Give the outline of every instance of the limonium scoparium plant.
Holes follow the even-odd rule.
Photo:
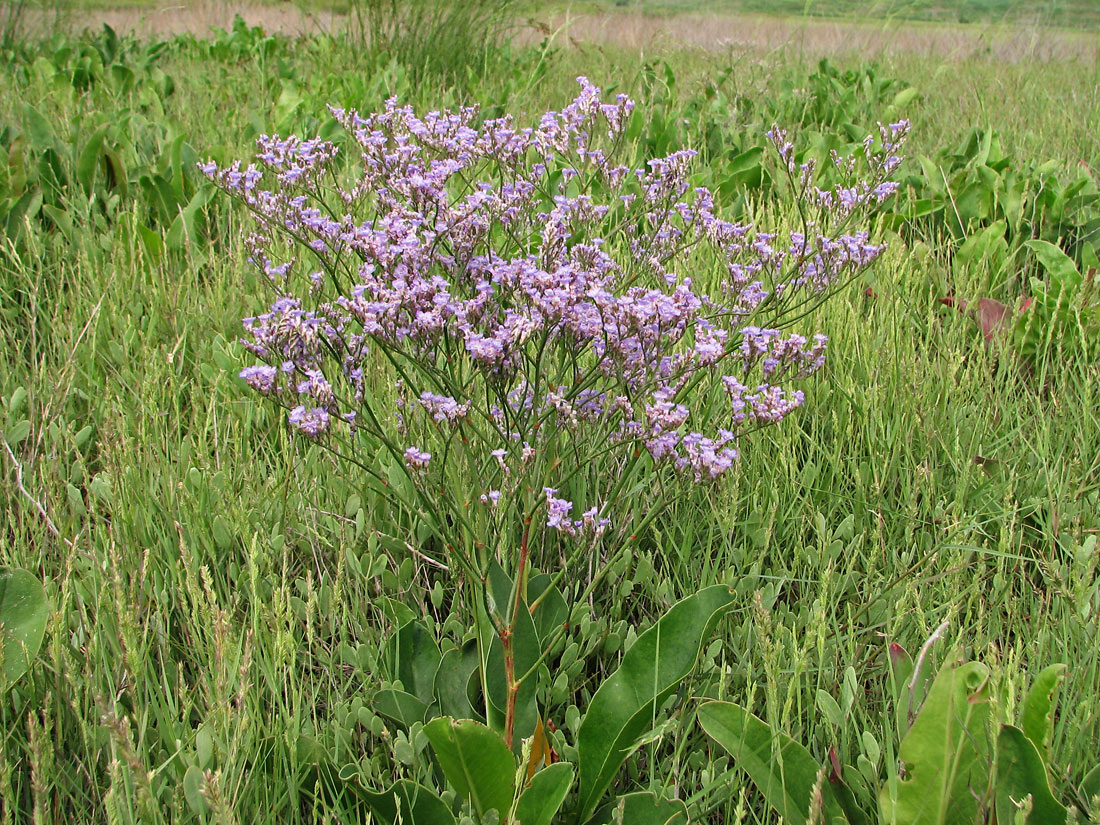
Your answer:
[[[509,117],[480,121],[477,108],[420,115],[391,99],[378,114],[332,109],[359,158],[347,158],[329,140],[263,137],[253,164],[202,168],[222,189],[245,203],[256,221],[248,249],[275,297],[265,313],[246,319],[244,345],[257,359],[240,374],[253,389],[285,408],[289,427],[343,456],[374,489],[406,508],[436,539],[420,551],[483,582],[492,563],[522,582],[531,562],[563,571],[601,556],[596,544],[619,549],[637,538],[673,483],[712,484],[732,472],[752,430],[781,421],[804,403],[795,383],[820,369],[827,339],[788,329],[789,323],[875,261],[883,251],[860,226],[874,206],[889,196],[907,123],[885,126],[852,158],[833,157],[841,184],[818,189],[813,163],[798,164],[792,144],[779,128],[769,133],[792,188],[782,233],[727,220],[711,192],[691,184],[693,151],[685,150],[632,167],[622,161],[637,151],[624,138],[634,105],[625,95],[609,102],[583,77],[580,94],[568,106],[523,129]]]

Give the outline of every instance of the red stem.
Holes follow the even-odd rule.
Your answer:
[[[515,680],[515,659],[513,643],[513,633],[523,601],[523,595],[525,588],[525,577],[529,554],[529,542],[531,518],[529,515],[525,520],[521,546],[520,558],[515,581],[515,598],[510,623],[500,632],[504,657],[507,695],[506,699],[505,742],[508,748],[512,748],[514,737],[515,710],[519,687]]]

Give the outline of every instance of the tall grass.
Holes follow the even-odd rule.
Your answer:
[[[350,14],[354,31],[363,37],[371,49],[396,61],[407,68],[416,83],[429,77],[436,78],[449,85],[467,88],[475,86],[506,59],[505,50],[510,41],[514,23],[512,12],[518,0],[464,0],[460,3],[441,0],[350,0]]]
[[[307,823],[364,821],[363,811],[318,770],[318,753],[373,788],[426,756],[423,741],[387,725],[370,707],[385,632],[411,610],[439,632],[456,633],[434,601],[432,569],[384,540],[395,528],[338,473],[327,454],[290,437],[279,416],[253,400],[237,380],[239,318],[257,309],[246,297],[256,286],[232,210],[213,206],[214,243],[154,255],[136,227],[151,220],[136,195],[109,229],[81,225],[70,240],[40,222],[0,251],[0,420],[6,441],[25,418],[31,433],[0,454],[0,564],[26,567],[45,579],[53,610],[42,659],[0,702],[0,823]],[[987,347],[969,319],[936,303],[946,289],[965,297],[979,288],[976,275],[950,276],[935,237],[907,248],[896,238],[885,263],[817,318],[833,353],[803,412],[749,451],[729,487],[680,500],[593,604],[581,689],[554,723],[570,741],[587,696],[634,632],[675,599],[716,581],[734,586],[738,607],[706,654],[709,678],[684,690],[737,700],[823,754],[833,745],[848,763],[867,753],[868,735],[886,752],[893,721],[884,701],[882,646],[892,640],[914,650],[942,620],[951,619],[954,639],[995,666],[997,677],[1019,689],[1039,665],[1069,662],[1053,739],[1056,794],[1070,801],[1084,769],[1095,762],[1100,724],[1100,554],[1100,368],[1090,363],[1028,379],[1003,346]],[[1100,156],[1084,125],[1097,119],[1096,77],[1070,64],[1045,67],[907,56],[883,67],[922,88],[915,142],[929,152],[963,124],[994,119],[1017,153],[1067,164]],[[158,101],[97,86],[79,94],[39,72],[0,75],[0,127],[24,128],[21,103],[36,105],[60,135],[90,112],[158,106],[195,147],[241,155],[255,131],[268,128],[288,78],[268,82],[263,54],[214,62],[183,50],[161,62],[176,90]],[[380,15],[391,3],[362,5],[364,32],[390,44],[404,65],[437,58],[432,81],[405,87],[412,104],[436,109],[448,82],[469,82],[471,95],[497,101],[516,85],[510,73],[462,68],[492,65],[483,46],[506,29],[445,31],[450,15],[496,14],[502,3],[409,7],[428,28]],[[712,823],[771,822],[751,792],[737,808],[743,780],[685,726],[674,747],[650,743],[628,768],[637,783],[669,784],[711,811]],[[567,52],[516,106],[528,113],[564,104],[579,73],[630,89],[638,78],[638,55],[595,47]],[[279,57],[303,78],[332,77],[356,60],[356,47],[343,41],[326,50],[289,43]],[[734,76],[743,96],[767,95],[769,73],[804,71],[792,55]],[[710,54],[669,51],[684,95],[713,70]],[[820,712],[822,692],[840,701],[847,690],[858,698],[837,721]],[[184,781],[191,766],[208,772],[200,815]],[[29,395],[19,414],[10,405],[18,387]],[[995,110],[983,102],[1012,90]]]

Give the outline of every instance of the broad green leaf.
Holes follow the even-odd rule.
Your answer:
[[[1052,288],[1058,292],[1068,289],[1072,291],[1079,287],[1082,281],[1082,276],[1078,270],[1075,262],[1056,245],[1042,240],[1026,241],[1025,246],[1034,252],[1044,270],[1051,278]]]
[[[890,105],[891,109],[896,111],[900,111],[918,97],[919,93],[917,89],[913,87],[909,87],[899,92],[893,99]]]
[[[574,779],[574,766],[568,763],[557,762],[537,772],[519,799],[516,810],[516,821],[522,825],[550,825],[562,804]]]
[[[774,731],[761,719],[734,703],[711,701],[699,706],[698,717],[702,729],[732,755],[738,767],[746,772],[771,807],[792,825],[806,825],[811,796],[822,767],[803,746],[784,734]],[[840,801],[832,794],[828,781],[823,781],[825,823],[847,823]]]
[[[900,644],[892,643],[888,646],[888,660],[890,672],[890,685],[895,707],[897,729],[899,738],[903,738],[912,724],[911,712],[913,715],[919,707],[919,698],[910,695],[914,669],[914,664],[909,654]],[[924,680],[919,677],[917,687],[923,696]]]
[[[549,593],[544,593],[550,585],[551,577],[547,574],[538,574],[530,579],[528,586],[528,604],[538,601],[538,605],[530,611],[541,646],[548,644],[552,634],[568,620],[569,609],[559,590],[554,586]]]
[[[32,147],[36,150],[41,151],[54,145],[55,141],[53,131],[45,117],[36,109],[29,104],[23,104],[22,108],[24,125],[26,132],[30,139]]]
[[[203,781],[203,770],[196,765],[192,765],[187,768],[183,778],[183,787],[185,799],[194,814],[203,815],[210,809],[208,804],[201,792]]]
[[[650,792],[637,792],[624,795],[602,806],[589,821],[587,825],[689,825],[689,818],[687,809],[683,801],[661,798]]]
[[[624,657],[618,670],[604,681],[593,697],[578,732],[579,811],[582,822],[592,813],[621,766],[634,741],[654,724],[660,707],[694,669],[703,643],[732,600],[731,588],[719,585],[704,589],[674,605],[655,625],[641,634]]]
[[[159,234],[153,230],[140,223],[137,223],[138,234],[146,254],[152,261],[158,261],[163,257],[164,247],[163,241]]]
[[[1008,251],[1008,246],[1004,239],[1007,225],[1003,219],[992,223],[983,229],[970,235],[955,254],[954,264],[960,269],[986,263],[996,271],[1001,266]]]
[[[470,640],[461,648],[452,649],[443,655],[435,675],[434,692],[441,714],[458,718],[471,718],[476,714],[469,697],[467,687],[471,677],[477,668],[478,658],[476,640]]]
[[[42,644],[49,612],[49,608],[42,583],[33,575],[24,569],[0,567],[0,649],[2,653],[0,689],[6,688],[24,675],[38,654]]]
[[[904,776],[892,775],[881,789],[879,800],[882,822],[886,825],[952,825],[956,823],[977,821],[980,802],[985,801],[989,791],[991,755],[988,724],[990,709],[989,669],[981,663],[949,661],[940,671],[899,750],[899,761],[904,767]]]
[[[378,691],[374,697],[372,705],[375,712],[399,724],[407,730],[415,722],[425,722],[428,715],[429,706],[417,697],[404,691],[388,689]]]
[[[1093,797],[1100,796],[1100,764],[1090,770],[1083,779],[1079,788],[1079,793],[1086,800],[1091,801]]]
[[[764,171],[762,163],[762,159],[764,152],[763,148],[758,146],[741,153],[729,161],[726,167],[727,177],[719,184],[719,192],[724,196],[728,196],[743,188],[753,189],[761,186],[764,180]]]
[[[30,434],[32,429],[32,425],[30,421],[26,419],[21,419],[4,433],[4,437],[9,446],[13,448],[27,438]]]
[[[42,205],[42,191],[38,187],[25,191],[9,209],[3,229],[7,239],[14,241],[19,238],[23,230],[25,221],[37,215]]]
[[[1053,694],[1065,677],[1067,665],[1059,663],[1044,668],[1037,676],[1034,683],[1025,698],[1021,712],[1021,727],[1024,733],[1033,744],[1044,761],[1049,764],[1050,759],[1049,750],[1052,727]]]
[[[997,760],[996,805],[997,821],[1001,823],[1013,823],[1017,807],[1015,803],[1030,795],[1032,807],[1028,820],[1039,825],[1065,825],[1067,817],[1067,809],[1057,801],[1051,792],[1045,764],[1033,741],[1020,729],[1009,725],[1003,725],[997,740]]]
[[[470,800],[479,817],[484,817],[489,810],[496,810],[503,821],[510,810],[515,794],[516,761],[513,755],[502,739],[491,729],[473,720],[455,720],[449,717],[439,717],[427,724],[424,729],[445,776],[458,794]]]
[[[434,685],[441,658],[439,649],[430,633],[419,621],[413,621],[403,625],[387,639],[386,650],[391,670],[391,678],[400,680],[405,691],[415,696],[425,705],[431,705],[434,700]]]
[[[371,810],[376,821],[389,825],[455,825],[456,820],[448,805],[433,791],[408,779],[401,779],[384,792],[368,791],[348,782],[344,787],[363,800]]]
[[[95,130],[83,147],[78,158],[76,168],[76,180],[87,195],[91,194],[98,162],[101,156],[103,143],[109,124],[104,124]]]

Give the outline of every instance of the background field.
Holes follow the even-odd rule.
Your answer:
[[[226,20],[226,6],[208,7],[224,31],[136,40],[70,30],[96,18],[78,7],[51,32],[48,15],[6,30],[0,48],[0,394],[5,444],[0,460],[0,564],[24,567],[45,579],[54,610],[40,663],[0,700],[0,823],[199,822],[182,782],[189,765],[216,768],[206,822],[362,822],[353,798],[317,792],[318,752],[370,787],[422,765],[424,745],[371,711],[382,633],[410,609],[446,634],[432,600],[434,570],[379,539],[396,528],[374,514],[325,453],[289,436],[279,413],[257,402],[238,379],[240,319],[261,307],[256,279],[244,262],[240,212],[198,179],[195,159],[245,157],[258,133],[328,129],[326,102],[374,107],[394,93],[423,109],[474,101],[525,120],[571,99],[577,74],[637,97],[646,118],[638,152],[703,144],[702,173],[723,181],[774,116],[789,118],[803,141],[904,113],[914,128],[897,215],[926,195],[918,155],[957,175],[979,166],[965,147],[972,126],[996,132],[1008,167],[1034,183],[1029,199],[1100,171],[1100,83],[1095,4],[982,2],[878,4],[879,21],[818,30],[819,21],[761,19],[752,0],[730,5],[766,34],[728,42],[677,43],[677,30],[699,30],[703,4],[664,1],[631,40],[636,4],[550,8],[510,46],[466,64],[483,42],[476,32],[380,52],[341,34],[291,38]],[[679,598],[718,581],[734,585],[738,605],[709,648],[693,693],[740,701],[823,756],[834,745],[845,762],[887,747],[894,716],[885,699],[885,643],[915,651],[942,620],[952,624],[937,661],[956,643],[990,664],[1015,698],[1042,665],[1068,662],[1053,739],[1055,794],[1084,808],[1077,787],[1100,751],[1100,551],[1100,367],[1052,341],[1026,370],[1003,335],[987,346],[976,323],[937,299],[993,297],[1015,308],[1040,270],[1023,251],[997,271],[984,259],[956,264],[960,242],[995,221],[989,209],[952,234],[953,195],[941,195],[940,224],[882,220],[876,229],[892,246],[884,261],[813,320],[834,342],[825,372],[807,385],[806,410],[753,443],[729,485],[683,498],[656,526],[641,552],[593,604],[568,692],[554,704],[559,749],[568,754],[579,712],[632,635]],[[640,787],[676,787],[708,823],[773,821],[743,779],[686,714],[675,736],[641,750],[629,774]],[[1067,248],[1095,237],[1091,201],[1049,231]],[[769,191],[733,181],[730,201],[768,214]],[[854,3],[789,3],[799,13],[849,15]],[[900,24],[898,18],[940,19],[954,15],[982,25]],[[575,30],[552,35],[566,12],[589,16]],[[291,32],[307,18],[286,10]]]

